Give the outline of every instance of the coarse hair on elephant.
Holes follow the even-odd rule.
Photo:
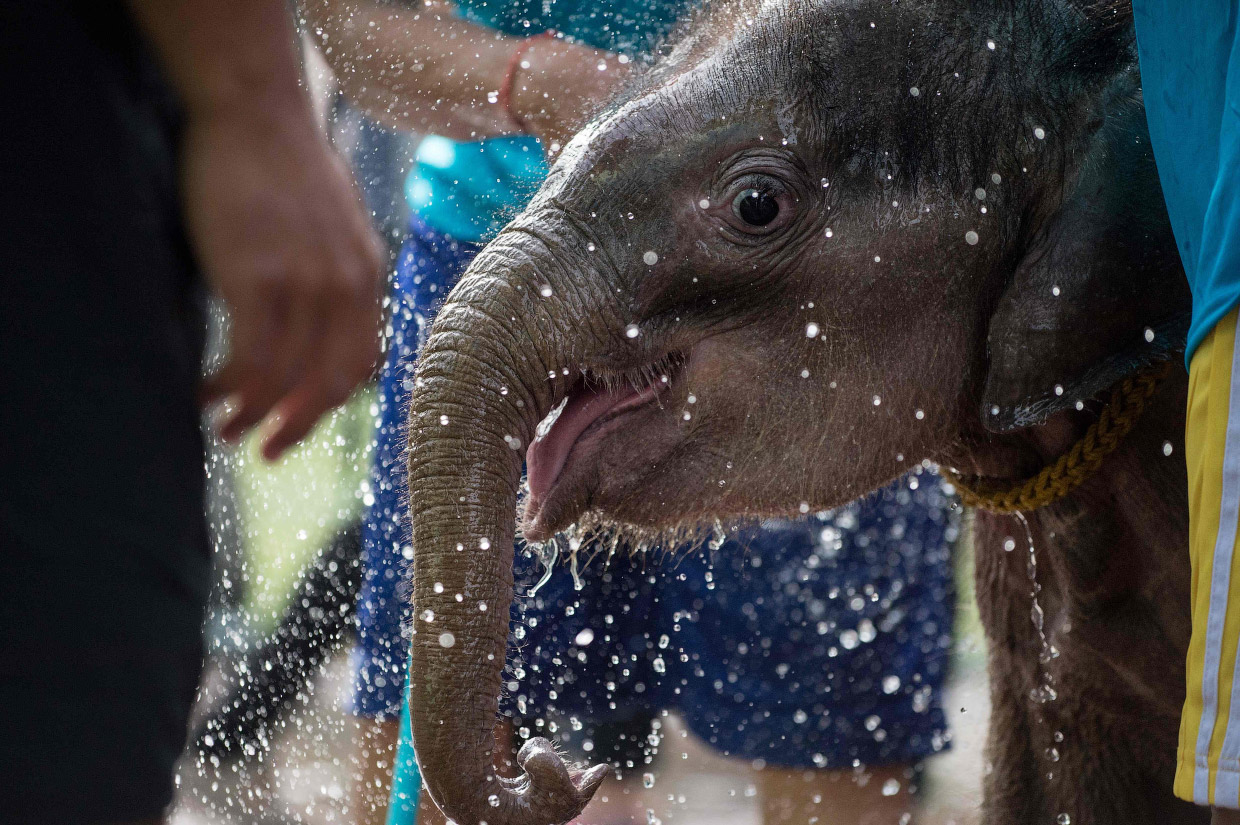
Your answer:
[[[513,588],[511,552],[524,459],[529,471],[519,524],[527,540],[542,541],[575,524],[602,521],[639,536],[711,521],[828,509],[875,489],[924,459],[995,480],[1026,478],[1074,444],[1097,415],[1099,394],[1119,379],[1182,354],[1189,304],[1145,129],[1129,7],[1083,0],[736,0],[712,4],[691,20],[657,63],[567,145],[532,203],[477,257],[436,318],[418,368],[409,425],[415,616],[410,689],[416,751],[432,798],[460,825],[549,825],[575,817],[603,779],[603,768],[573,769],[542,739],[521,749],[522,776],[504,780],[492,770],[493,733]],[[1126,441],[1086,485],[1026,517],[1037,558],[1047,647],[1032,622],[1026,529],[1015,516],[976,516],[978,595],[990,648],[993,714],[983,808],[986,823],[1180,823],[1209,816],[1170,795],[1190,619],[1186,487],[1182,448],[1186,375],[1177,364]],[[535,441],[536,426],[561,404],[558,419]]]

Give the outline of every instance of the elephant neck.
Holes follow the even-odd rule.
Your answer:
[[[990,798],[1038,808],[1037,817],[1011,815],[1011,821],[1048,821],[1058,811],[1109,813],[1115,795],[1092,796],[1088,783],[1053,781],[1029,769],[1053,749],[1062,757],[1053,770],[1056,777],[1081,776],[1098,769],[1098,754],[1108,754],[1107,775],[1150,786],[1148,805],[1174,807],[1170,791],[1185,684],[1183,665],[1190,635],[1190,570],[1184,440],[1186,376],[1178,369],[1152,400],[1150,408],[1095,476],[1058,502],[1028,514],[977,513],[973,529],[977,601],[991,656],[992,702],[995,718],[1003,719],[1007,739],[992,733],[991,750],[996,769],[987,779]],[[1051,442],[1072,436],[1072,427],[1061,421],[1063,432],[1011,447],[1011,454],[1039,454]],[[1166,817],[1148,821],[1185,823],[1184,818]]]
[[[1081,437],[1055,459],[1047,463],[1035,474],[1023,479],[996,479],[983,476],[969,476],[945,467],[942,472],[956,487],[966,505],[993,513],[1026,513],[1044,508],[1066,497],[1100,471],[1106,459],[1120,447],[1126,437],[1138,423],[1154,395],[1171,372],[1171,363],[1163,362],[1140,374],[1125,378],[1112,389],[1106,403]]]

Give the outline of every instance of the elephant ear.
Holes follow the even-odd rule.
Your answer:
[[[1190,296],[1167,215],[1146,130],[1143,110],[1137,102],[1128,102],[1109,114],[1088,145],[1073,190],[1024,252],[991,317],[988,339],[989,366],[983,395],[982,420],[991,431],[1003,432],[1038,425],[1051,415],[1099,394],[1116,382],[1156,362],[1178,357],[1183,351],[1191,309]]]

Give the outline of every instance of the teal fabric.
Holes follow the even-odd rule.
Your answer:
[[[1240,30],[1237,25],[1239,0],[1133,0],[1147,119],[1166,203],[1194,302],[1186,356],[1187,361],[1214,325],[1240,301]]]
[[[410,206],[430,226],[460,241],[477,242],[488,240],[529,201],[548,171],[538,141],[528,136],[494,138],[475,142],[455,142],[436,136],[423,140],[406,183],[406,196]],[[691,0],[617,0],[609,3],[584,0],[458,0],[458,12],[467,20],[510,34],[527,36],[552,28],[594,47],[636,56],[650,52],[658,41],[668,33]]]
[[[408,696],[401,710],[399,742],[395,762],[386,825],[415,825],[421,786],[421,780],[413,748]]]
[[[406,181],[405,192],[408,205],[428,225],[453,239],[474,243],[489,239],[528,202],[546,175],[547,167],[539,141],[529,136],[500,137],[474,142],[458,142],[431,134],[422,140],[415,155],[415,163]]]

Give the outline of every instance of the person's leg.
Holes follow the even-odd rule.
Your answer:
[[[656,768],[651,761],[648,738],[652,730],[653,712],[630,698],[630,704],[639,705],[634,715],[626,719],[615,718],[602,722],[586,722],[582,734],[592,745],[591,751],[570,747],[568,752],[581,764],[608,763],[613,771],[578,822],[591,825],[640,825],[647,822],[647,796],[643,794],[642,775]],[[605,695],[600,687],[600,696]]]
[[[1240,782],[1235,760],[1223,755],[1224,742],[1233,742],[1228,707],[1236,674],[1238,613],[1232,603],[1235,578],[1233,557],[1238,539],[1235,500],[1240,491],[1235,483],[1240,464],[1235,438],[1237,351],[1240,347],[1237,318],[1240,311],[1233,309],[1211,330],[1193,355],[1190,370],[1185,448],[1190,510],[1190,556],[1192,564],[1192,633],[1187,653],[1186,694],[1182,713],[1174,791],[1177,797],[1202,805],[1235,806]]]
[[[358,731],[354,747],[356,776],[352,788],[352,809],[354,813],[352,820],[356,825],[383,825],[387,822],[388,804],[391,791],[392,771],[400,731],[399,716],[375,719],[362,717],[357,719]]]
[[[762,801],[763,825],[829,825],[834,822],[852,825],[907,825],[913,821],[915,801],[910,782],[915,770],[912,766],[889,765],[862,771],[832,771],[771,767],[755,771]]]
[[[176,122],[171,100],[125,15],[125,3],[0,3],[0,96],[11,123],[0,165],[9,195],[0,200],[0,279],[6,291],[0,309],[0,383],[6,395],[0,418],[0,547],[6,563],[0,586],[0,820],[46,824],[156,821],[173,798],[174,764],[182,749],[203,655],[201,626],[210,583],[210,558],[204,514],[204,473],[197,393],[204,322],[197,300],[198,281],[180,223],[176,189]]]

